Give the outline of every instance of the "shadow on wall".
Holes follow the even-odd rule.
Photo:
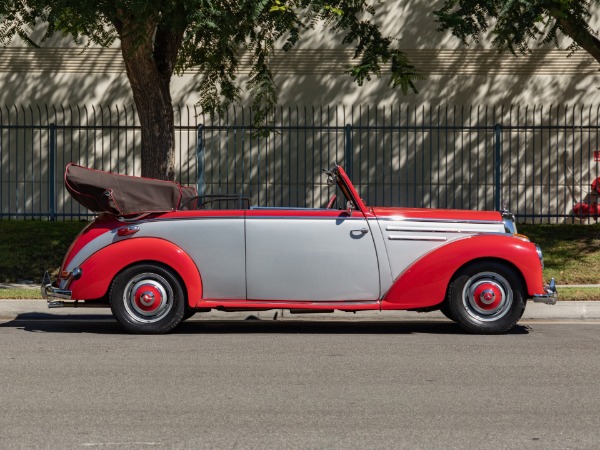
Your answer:
[[[387,106],[408,103],[412,105],[429,104],[473,105],[560,104],[600,103],[600,85],[599,64],[582,50],[567,58],[570,52],[556,50],[552,44],[534,48],[532,54],[515,56],[509,53],[500,54],[492,47],[489,37],[484,36],[479,43],[466,48],[448,32],[438,33],[433,11],[440,8],[444,2],[438,0],[432,4],[415,0],[384,2],[377,5],[377,14],[374,21],[381,24],[385,34],[398,38],[398,46],[406,52],[411,60],[427,79],[415,83],[420,93],[404,95],[399,89],[390,89],[388,77],[374,78],[361,87],[352,82],[351,78],[343,73],[352,55],[352,46],[341,47],[341,37],[320,29],[299,45],[299,52],[309,49],[339,49],[324,60],[315,60],[313,65],[300,63],[302,71],[294,76],[289,69],[284,75],[275,72],[280,94],[280,102],[285,105],[325,105],[329,104]],[[566,49],[569,40],[564,40]],[[347,56],[340,54],[345,49]]]
[[[112,49],[108,55],[101,49],[90,49],[84,52],[71,48],[49,49],[11,48],[0,49],[2,60],[0,67],[0,78],[5,86],[11,88],[0,91],[0,105],[23,104],[39,105],[54,104],[129,104],[131,97],[129,84],[121,61],[114,58],[120,58],[120,50]]]
[[[121,168],[126,172],[133,164],[133,155],[115,152],[110,156],[97,149],[107,144],[111,148],[123,148],[132,135],[102,128],[115,119],[115,113],[111,113],[109,108],[98,106],[79,107],[68,105],[85,104],[118,104],[129,95],[129,86],[125,77],[115,73],[82,73],[80,67],[68,58],[71,53],[52,49],[35,50],[11,47],[0,50],[3,56],[0,66],[0,79],[5,87],[0,93],[0,173],[1,177],[0,190],[1,213],[20,217],[50,210],[51,174],[49,170],[50,147],[54,148],[56,172],[52,175],[56,182],[56,211],[75,212],[79,208],[69,203],[62,182],[64,167],[68,162],[73,161],[99,168]],[[116,106],[118,120],[134,124],[133,110]],[[85,67],[106,64],[99,53],[90,52]],[[56,124],[54,147],[50,142],[50,124]],[[23,57],[24,49],[29,57]]]

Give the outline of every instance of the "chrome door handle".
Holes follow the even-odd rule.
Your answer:
[[[356,230],[352,230],[352,232],[359,232],[363,234],[365,234],[369,232],[368,228],[361,228],[363,229]]]

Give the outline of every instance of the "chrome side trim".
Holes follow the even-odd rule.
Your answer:
[[[318,216],[253,216],[249,215],[251,216],[246,216],[246,220],[261,219],[291,220],[326,220],[339,221],[356,220],[360,220],[364,221],[365,217],[333,216],[322,217]]]
[[[447,237],[425,236],[405,236],[393,235],[389,235],[388,238],[390,240],[395,240],[418,241],[424,241],[443,242],[447,241]]]
[[[162,222],[177,221],[182,221],[203,220],[226,219],[243,219],[246,217],[243,215],[236,216],[230,215],[232,216],[226,215],[208,215],[206,216],[201,216],[179,217],[173,217],[169,218],[161,217],[145,219],[139,222],[142,223]]]
[[[395,217],[373,217],[368,220],[391,221],[414,222],[444,223],[455,223],[478,224],[492,224],[496,225],[500,224],[504,225],[502,221],[473,220],[447,219],[416,218]]]
[[[405,227],[391,226],[387,226],[385,231],[408,232],[421,232],[425,231],[435,233],[466,233],[470,234],[477,233],[491,233],[490,229],[464,229],[438,228],[417,229],[413,228]]]
[[[311,306],[330,307],[334,309],[343,309],[348,306],[359,306],[363,305],[368,306],[378,306],[381,302],[379,299],[375,300],[350,300],[328,301],[298,300],[271,300],[249,299],[244,301],[244,307],[252,308],[254,307],[280,309],[288,309],[290,306],[296,310],[300,304],[307,308]],[[239,300],[233,299],[204,299],[202,304],[206,304],[211,307],[225,306],[229,303],[239,303]]]
[[[237,216],[199,216],[183,217],[165,218],[161,217],[141,220],[138,224],[149,223],[183,221],[206,221],[213,220],[236,219],[240,220],[247,219],[268,219],[291,220],[303,219],[304,220],[365,220],[365,217],[332,216],[323,217],[318,215],[294,216],[268,216],[241,215]],[[330,209],[292,208],[281,208],[281,210],[292,210],[296,211],[300,210],[305,211],[331,211]],[[269,210],[276,210],[280,208],[261,208],[251,209],[252,211]]]

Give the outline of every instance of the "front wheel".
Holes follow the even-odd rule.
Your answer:
[[[507,332],[514,326],[523,314],[525,305],[523,284],[515,270],[503,264],[496,262],[478,262],[460,270],[452,281],[449,287],[446,302],[446,306],[453,319],[464,329],[472,333],[485,334],[495,334]]]
[[[156,264],[140,264],[126,269],[114,278],[110,292],[110,303],[113,314],[119,323],[128,330],[135,333],[157,334],[171,331],[182,321],[185,311],[185,298],[181,284],[177,277],[170,269]]]

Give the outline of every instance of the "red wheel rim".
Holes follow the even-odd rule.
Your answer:
[[[483,310],[490,311],[496,310],[502,302],[503,297],[503,293],[497,284],[490,282],[483,282],[477,286],[473,292],[473,299],[477,306]]]
[[[134,294],[134,301],[136,306],[141,310],[147,312],[152,312],[159,308],[163,300],[163,296],[161,292],[157,287],[152,284],[145,284],[138,287],[137,288]]]
[[[167,280],[158,274],[152,273],[144,273],[134,276],[126,285],[123,296],[125,308],[131,318],[138,322],[150,323],[159,321],[165,317],[173,307],[173,301],[174,295],[171,287]]]
[[[497,273],[491,272],[482,272],[474,275],[467,280],[463,292],[463,304],[468,314],[480,321],[494,321],[506,315],[512,306],[513,298],[512,289],[510,283],[502,276]]]

